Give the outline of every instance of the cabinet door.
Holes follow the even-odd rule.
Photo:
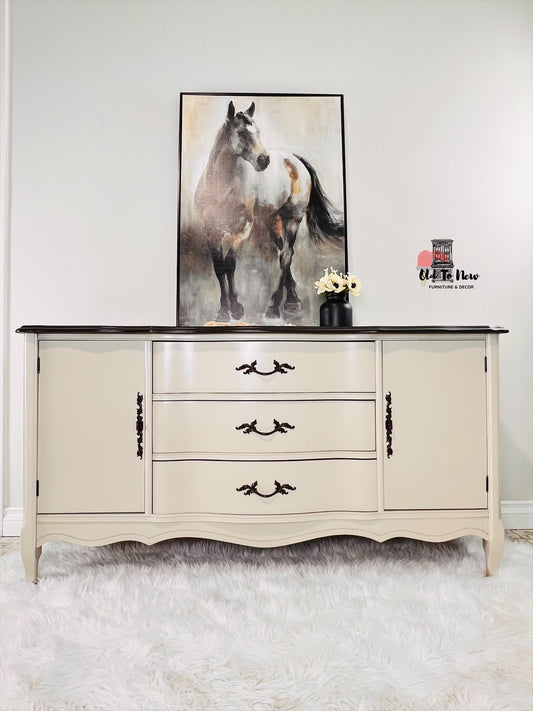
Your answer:
[[[484,365],[485,341],[397,341],[383,343],[383,378],[386,420],[386,429],[392,428],[389,439],[389,452],[385,441],[384,468],[385,509],[440,509],[487,508],[486,479],[487,472],[486,431],[486,375]]]
[[[137,422],[140,418],[138,394],[144,395],[144,343],[113,341],[42,341],[39,348],[40,365],[38,419],[38,472],[39,484],[38,513],[144,512],[144,451],[141,456],[137,434]]]

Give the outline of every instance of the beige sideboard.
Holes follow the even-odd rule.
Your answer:
[[[57,539],[90,546],[131,539],[149,544],[168,538],[201,537],[255,546],[278,546],[327,535],[352,534],[381,541],[400,536],[437,542],[472,534],[484,539],[487,575],[497,572],[503,545],[503,529],[500,517],[498,447],[498,337],[505,329],[485,327],[232,328],[92,327],[26,326],[19,329],[26,338],[25,413],[25,482],[22,554],[27,578],[36,582],[42,545]]]

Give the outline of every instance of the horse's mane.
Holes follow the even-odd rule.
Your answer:
[[[208,165],[214,163],[217,159],[222,149],[225,144],[225,138],[229,131],[228,123],[227,125],[226,121],[220,128],[218,132],[212,148],[209,155]]]

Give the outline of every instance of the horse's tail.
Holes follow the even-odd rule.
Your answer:
[[[340,241],[345,237],[344,217],[333,205],[325,194],[314,169],[306,160],[299,156],[296,156],[305,167],[309,173],[311,178],[311,191],[306,214],[308,230],[311,238],[316,244],[326,239],[332,241]]]

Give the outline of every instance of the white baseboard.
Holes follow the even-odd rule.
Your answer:
[[[2,537],[15,537],[20,536],[23,520],[23,507],[9,507],[4,509],[4,513],[2,523]]]
[[[502,521],[505,529],[533,529],[533,500],[525,500],[521,501],[502,501],[501,506],[501,511]]]
[[[502,501],[501,508],[502,521],[505,529],[533,529],[533,500],[526,501]],[[23,509],[20,507],[9,507],[4,510],[2,526],[2,536],[9,537],[15,537],[19,536],[22,528],[23,516]]]

